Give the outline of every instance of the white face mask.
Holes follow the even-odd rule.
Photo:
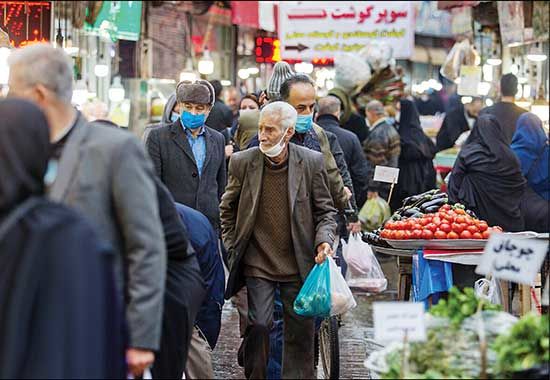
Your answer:
[[[399,124],[400,120],[400,111],[397,111],[395,115],[395,119]]]
[[[284,139],[286,134],[286,130],[279,142],[270,148],[267,149],[263,148],[261,143],[260,142],[259,148],[262,153],[267,156],[267,157],[272,158],[276,157],[280,155],[284,149],[286,145],[286,143],[284,143]]]

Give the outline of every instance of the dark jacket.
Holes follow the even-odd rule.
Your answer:
[[[512,103],[504,102],[499,102],[489,107],[487,107],[481,110],[480,115],[485,114],[489,114],[495,116],[498,122],[501,127],[504,134],[506,143],[509,145],[511,144],[517,125],[517,121],[520,115],[528,111]]]
[[[334,244],[336,224],[335,219],[336,213],[328,186],[328,180],[323,157],[320,153],[289,143],[288,184],[290,215],[290,224],[293,247],[302,281],[306,278],[315,263],[316,247],[323,242]],[[224,244],[229,253],[230,272],[225,296],[227,300],[237,293],[244,285],[243,267],[241,260],[247,249],[249,240],[254,228],[259,206],[264,166],[264,156],[258,148],[252,148],[233,155],[230,161],[229,182],[220,206]]]
[[[369,129],[366,123],[365,118],[353,111],[353,103],[349,94],[344,90],[340,88],[334,88],[329,91],[329,95],[336,96],[341,102],[342,114],[340,118],[340,125],[345,129],[356,134],[356,135],[362,145],[369,134]]]
[[[215,348],[219,334],[221,325],[221,310],[224,303],[225,277],[223,266],[218,248],[218,239],[214,230],[205,216],[199,212],[191,208],[181,204],[176,203],[176,208],[188,234],[191,245],[196,253],[202,276],[205,283],[207,295],[201,305],[200,310],[196,318],[196,323],[206,337],[212,349]]]
[[[464,106],[461,104],[459,107],[451,110],[446,114],[441,127],[437,135],[436,142],[436,148],[438,152],[447,149],[452,148],[460,135],[464,132],[470,130],[468,123],[466,119]]]
[[[146,144],[149,153],[153,161],[157,175],[170,191],[176,202],[182,203],[203,213],[209,220],[215,229],[219,229],[219,201],[224,191],[226,182],[225,148],[225,140],[222,134],[205,126],[206,150],[206,157],[201,175],[199,175],[193,152],[179,120],[169,125],[153,129],[150,134]]]
[[[369,191],[375,191],[379,193],[381,197],[387,199],[389,192],[390,184],[374,181],[374,175],[375,167],[379,165],[393,167],[398,167],[398,161],[401,150],[399,134],[393,125],[389,123],[385,120],[373,128],[370,132],[368,137],[364,142],[363,146],[366,157],[369,162]]]
[[[220,99],[216,99],[216,100],[205,123],[209,127],[219,132],[232,127],[233,121],[233,114],[230,108]]]
[[[359,140],[356,135],[349,131],[342,128],[337,118],[332,115],[321,115],[317,120],[317,124],[321,126],[325,131],[333,133],[338,139],[338,141],[343,151],[345,160],[352,180],[355,197],[359,208],[366,202],[368,187],[368,175],[369,171],[368,164],[363,151]]]
[[[176,105],[176,94],[172,93],[167,100],[163,110],[163,114],[160,122],[147,125],[144,130],[142,136],[142,140],[145,145],[146,142],[151,130],[155,128],[160,127],[167,125],[172,124],[171,116],[174,109]]]

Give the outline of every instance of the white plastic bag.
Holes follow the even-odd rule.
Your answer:
[[[331,316],[344,314],[344,313],[357,306],[356,302],[350,289],[341,273],[340,269],[336,264],[333,258],[329,256],[326,260],[329,260],[330,274],[331,309],[330,313]]]
[[[502,304],[502,296],[499,285],[496,279],[493,276],[491,279],[483,278],[476,281],[474,287],[475,293],[477,297],[487,300],[493,304]]]
[[[347,282],[350,288],[360,289],[372,293],[378,293],[384,291],[387,286],[387,280],[369,244],[363,241],[359,234],[352,234],[349,239],[348,243],[342,240],[344,258],[348,266],[346,277]]]

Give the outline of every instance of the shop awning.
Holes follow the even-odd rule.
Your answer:
[[[276,30],[275,23],[275,6],[273,1],[231,1],[231,5],[232,23],[239,26],[257,29],[261,29],[272,32]]]
[[[446,49],[420,46],[415,46],[412,57],[411,56],[411,61],[419,63],[430,63],[434,65],[442,65],[446,58],[448,53]]]

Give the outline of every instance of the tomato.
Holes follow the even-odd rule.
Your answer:
[[[466,230],[465,230],[460,233],[460,239],[472,239],[472,233],[470,231]]]
[[[484,221],[479,221],[477,224],[478,229],[482,232],[487,230],[488,228],[488,224]]]
[[[403,232],[405,232],[405,239],[411,239],[413,238],[413,234],[411,230],[407,230]]]
[[[459,234],[453,231],[452,231],[447,234],[447,239],[459,239]]]
[[[418,223],[415,223],[412,228],[411,230],[422,230],[422,225]]]
[[[483,239],[483,235],[481,233],[477,232],[476,232],[472,234],[472,238],[475,239]]]
[[[412,235],[414,239],[422,239],[422,230],[420,229],[415,229],[412,231]]]
[[[453,215],[449,214],[448,213],[445,217],[445,220],[450,223],[454,222],[455,218]]]
[[[475,220],[471,218],[466,218],[466,223],[469,225],[475,225]]]
[[[464,229],[461,224],[457,223],[452,223],[451,227],[452,229],[452,231],[457,232],[455,233],[460,234]]]
[[[482,235],[483,239],[489,239],[490,235],[490,231],[488,230],[486,230],[482,232]]]
[[[435,239],[445,239],[447,238],[447,234],[445,232],[441,231],[436,231],[434,235]]]
[[[419,223],[421,226],[425,226],[431,222],[431,218],[427,217],[426,217],[419,219]]]
[[[403,240],[405,237],[405,231],[397,230],[399,231],[395,231],[394,239],[399,240]]]
[[[398,230],[404,230],[406,227],[406,222],[402,221],[397,221],[395,224],[395,229]]]
[[[448,204],[444,204],[446,205],[441,206],[439,210],[440,211],[447,211],[451,210],[451,206]]]
[[[391,221],[389,221],[385,223],[384,228],[384,229],[391,230],[395,229],[395,223]]]
[[[424,229],[422,232],[422,239],[429,240],[433,239],[434,236],[432,231],[428,229]]]
[[[390,238],[391,234],[391,231],[389,230],[385,229],[380,232],[380,237],[384,239],[386,239]]]
[[[457,218],[456,216],[455,223],[461,224],[466,222],[466,218],[463,216],[458,216]]]
[[[466,223],[462,223],[460,224],[463,230],[466,230],[468,226],[468,224]]]
[[[479,230],[477,226],[473,225],[469,225],[467,228],[468,231],[473,234],[479,232]]]
[[[437,225],[433,223],[430,223],[425,226],[425,229],[432,231],[430,232],[435,232],[437,229]]]
[[[456,214],[462,215],[466,215],[466,214],[465,210],[464,210],[460,208],[457,208],[454,210]]]
[[[432,223],[436,225],[437,226],[439,226],[441,223],[441,217],[437,216],[433,218]]]
[[[450,225],[446,223],[442,223],[439,227],[440,230],[446,233],[452,232],[451,231],[451,225]]]

